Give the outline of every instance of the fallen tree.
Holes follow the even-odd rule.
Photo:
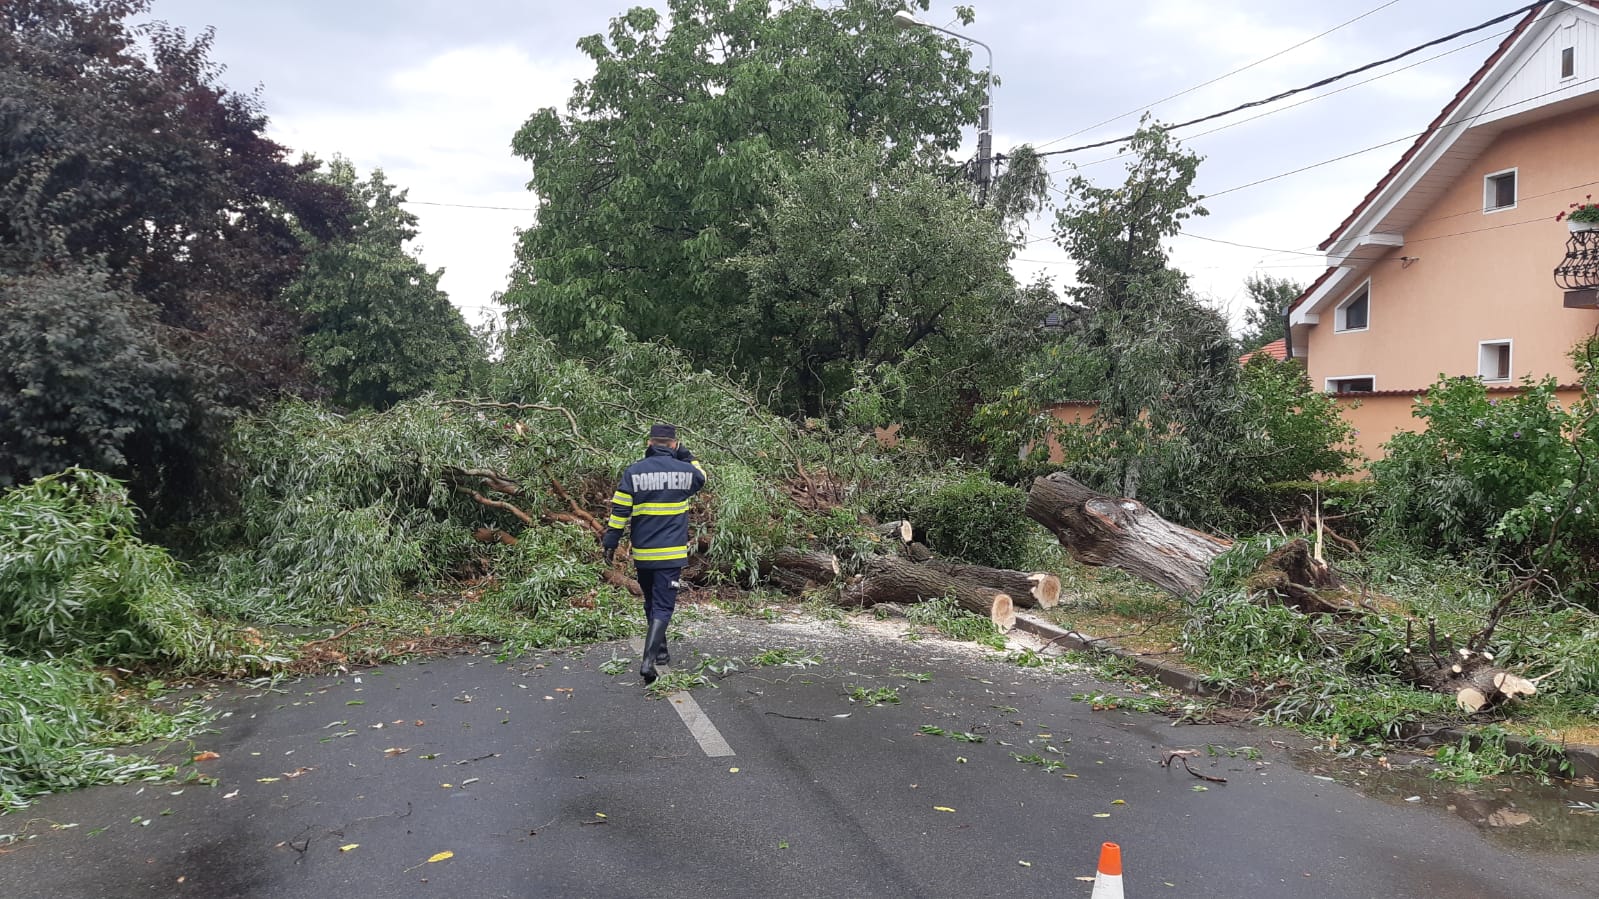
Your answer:
[[[881,603],[908,604],[951,597],[964,608],[987,617],[1003,632],[1014,628],[1016,619],[1012,598],[1000,590],[946,574],[930,566],[893,556],[874,556],[865,562],[861,573],[843,585],[839,595],[841,604],[866,607]]]
[[[1119,568],[1184,598],[1198,593],[1206,582],[1210,563],[1229,548],[1232,542],[1170,523],[1137,501],[1100,494],[1059,472],[1036,479],[1028,495],[1024,513],[1050,530],[1075,559],[1087,565]]]
[[[1087,565],[1117,568],[1191,601],[1209,586],[1211,562],[1233,546],[1230,541],[1171,523],[1137,501],[1100,494],[1061,472],[1034,480],[1025,509],[1029,516],[1051,530],[1074,558]],[[1243,582],[1242,601],[1284,604],[1305,615],[1403,615],[1393,600],[1348,587],[1333,569],[1307,539],[1296,538],[1270,552]],[[1482,640],[1474,638],[1456,646],[1429,623],[1427,645],[1420,652],[1411,638],[1401,657],[1392,660],[1392,674],[1426,690],[1452,695],[1460,708],[1472,714],[1537,692],[1536,682],[1494,665],[1494,654],[1482,650]],[[1406,633],[1413,632],[1406,616]]]

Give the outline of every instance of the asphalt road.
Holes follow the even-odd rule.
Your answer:
[[[622,644],[497,662],[490,656],[461,656],[299,681],[270,692],[234,692],[218,701],[230,714],[194,746],[221,755],[199,765],[218,785],[140,784],[97,788],[48,799],[0,821],[0,833],[27,833],[0,857],[0,897],[491,897],[1088,896],[1099,845],[1109,839],[1123,846],[1127,897],[1450,897],[1592,897],[1599,894],[1599,818],[1570,815],[1561,800],[1498,785],[1472,791],[1361,763],[1323,761],[1280,732],[1224,726],[1181,726],[1157,716],[1093,708],[1072,694],[1109,689],[1083,673],[1026,670],[973,646],[901,639],[827,624],[714,619],[698,622],[678,658],[693,650],[747,658],[764,648],[801,648],[824,659],[816,667],[744,669],[689,694],[706,721],[695,736],[676,701],[645,698],[634,672],[607,676],[600,667]],[[1164,749],[1233,748],[1193,760],[1196,771],[1228,780],[1219,785],[1159,765]],[[900,703],[871,706],[846,699],[851,686],[897,689]],[[974,743],[919,733],[926,724],[983,738]],[[1015,754],[1059,762],[1058,770],[1016,761]]]

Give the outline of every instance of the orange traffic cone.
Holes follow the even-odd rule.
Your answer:
[[[1104,842],[1101,849],[1096,877],[1094,883],[1091,899],[1124,899],[1122,876],[1121,850],[1118,844],[1111,842]]]

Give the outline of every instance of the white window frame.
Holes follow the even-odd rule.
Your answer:
[[[1334,310],[1334,333],[1356,333],[1370,330],[1372,309],[1371,296],[1371,279],[1367,278],[1357,290],[1353,290]],[[1366,325],[1358,328],[1351,328],[1345,327],[1345,311],[1347,307],[1355,302],[1362,293],[1366,297]]]
[[[1507,383],[1514,380],[1514,352],[1513,339],[1509,338],[1485,340],[1478,342],[1478,370],[1477,377],[1485,383]],[[1483,352],[1485,347],[1502,345],[1509,348],[1509,359],[1506,369],[1506,376],[1502,378],[1496,377],[1490,377],[1484,373],[1484,357]]]
[[[1360,379],[1370,379],[1372,383],[1372,391],[1349,391],[1353,393],[1376,392],[1376,380],[1374,375],[1363,374],[1345,375],[1328,377],[1324,379],[1324,389],[1326,393],[1333,395],[1342,395],[1334,386],[1336,382]]]
[[[1485,174],[1483,184],[1483,211],[1485,215],[1489,215],[1516,209],[1519,203],[1520,191],[1519,166]],[[1501,177],[1507,175],[1513,175],[1515,180],[1515,198],[1511,204],[1505,206],[1495,207],[1490,206],[1493,190],[1493,179]]]
[[[1576,78],[1577,68],[1577,63],[1574,46],[1566,46],[1561,48],[1559,60],[1559,65],[1563,71],[1565,60],[1565,54],[1570,53],[1572,56],[1572,73],[1568,75],[1561,74],[1558,79],[1562,83],[1568,82]]]

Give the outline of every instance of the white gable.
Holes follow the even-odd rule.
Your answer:
[[[1479,126],[1517,115],[1535,108],[1561,102],[1575,96],[1599,91],[1599,22],[1590,14],[1584,14],[1575,9],[1568,9],[1538,25],[1530,40],[1510,66],[1493,77],[1499,88],[1486,93],[1478,105],[1481,116],[1475,120]],[[1562,57],[1567,48],[1573,51],[1574,70],[1572,76],[1562,79]]]
[[[1434,130],[1423,136],[1407,162],[1327,245],[1327,263],[1336,272],[1293,308],[1290,321],[1295,325],[1311,325],[1375,258],[1404,243],[1404,234],[1502,132],[1528,122],[1599,102],[1599,10],[1580,0],[1556,0],[1540,10],[1532,22]],[[1573,50],[1574,72],[1562,79],[1562,56],[1567,47]]]

